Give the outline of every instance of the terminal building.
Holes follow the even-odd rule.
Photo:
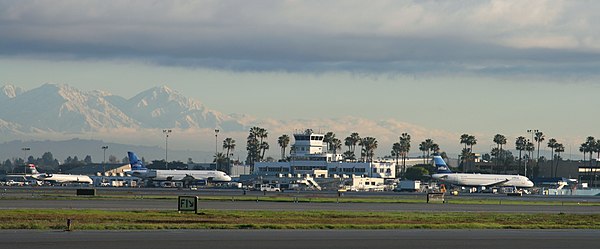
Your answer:
[[[383,191],[385,181],[390,181],[396,178],[396,164],[394,160],[379,160],[371,162],[351,161],[343,159],[342,154],[327,153],[327,147],[324,141],[325,135],[317,133],[310,130],[294,134],[294,142],[288,160],[276,162],[255,162],[254,171],[251,175],[242,175],[241,180],[247,184],[252,184],[256,186],[275,185],[284,189],[303,189],[320,190],[324,189],[337,190],[341,189],[361,191]]]
[[[343,160],[342,155],[327,152],[323,134],[318,134],[308,130],[307,132],[294,134],[295,143],[292,146],[289,161],[273,162],[256,162],[254,174],[263,175],[299,175],[323,178],[351,178],[356,176],[365,177],[391,179],[396,178],[396,164],[392,161],[363,162],[349,161]]]

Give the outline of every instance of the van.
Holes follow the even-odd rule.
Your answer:
[[[281,189],[279,187],[271,186],[273,185],[264,184],[262,186],[261,184],[260,191],[273,192],[281,192]]]

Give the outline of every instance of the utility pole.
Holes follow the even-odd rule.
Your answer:
[[[106,151],[109,147],[105,145],[105,146],[100,147],[102,148],[104,153],[103,162],[103,170],[102,175],[103,173],[103,176],[106,171],[106,167],[105,169],[106,163]]]
[[[220,131],[219,129],[215,129],[215,157],[218,152],[218,134]]]
[[[220,130],[219,129],[215,129],[215,156],[214,154],[215,160],[215,166],[216,170],[219,170],[219,158],[217,157],[218,151],[218,134]]]
[[[163,133],[165,134],[165,169],[168,169],[168,140],[169,134],[173,131],[170,129],[163,129]]]

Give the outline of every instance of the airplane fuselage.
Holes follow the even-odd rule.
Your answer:
[[[78,175],[58,174],[36,174],[32,175],[32,179],[33,178],[40,181],[45,181],[59,183],[80,183],[93,184],[93,181],[89,176],[85,175]]]
[[[191,179],[200,180],[209,180],[215,182],[227,182],[231,181],[231,177],[223,172],[214,170],[157,170],[135,171],[131,171],[132,175],[142,178],[151,179],[157,181],[183,181],[187,177]]]
[[[461,186],[480,187],[484,186],[488,187],[495,186],[506,186],[522,188],[529,188],[534,186],[533,182],[528,179],[527,177],[518,175],[485,174],[478,174],[456,173],[441,173],[432,175],[432,178],[439,180],[446,183]]]

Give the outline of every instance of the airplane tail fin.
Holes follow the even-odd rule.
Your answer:
[[[433,157],[434,161],[434,166],[436,167],[437,173],[452,173],[452,172],[449,168],[444,160],[441,156],[435,156]]]
[[[135,153],[130,151],[129,153],[128,151],[128,156],[132,170],[147,170],[143,163],[138,157]]]
[[[37,170],[35,165],[33,164],[28,164],[29,168],[30,169],[32,174],[38,174],[39,172]]]

